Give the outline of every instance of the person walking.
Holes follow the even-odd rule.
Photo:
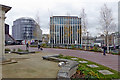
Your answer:
[[[106,56],[106,52],[107,48],[105,45],[101,48],[103,48],[103,55]]]
[[[40,48],[40,42],[38,42],[38,51]]]
[[[29,44],[27,42],[26,44],[26,50],[30,49],[29,48]]]

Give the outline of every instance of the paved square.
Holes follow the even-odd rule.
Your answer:
[[[86,61],[78,61],[81,63],[89,63]]]
[[[58,71],[60,68],[59,66],[58,68],[58,63],[50,61],[44,60],[43,60],[42,56],[51,55],[52,55],[51,53],[47,53],[39,52],[41,53],[29,54],[24,55],[12,54],[5,54],[5,58],[8,59],[12,59],[11,63],[12,62],[17,62],[15,61],[19,62],[15,64],[10,64],[2,65],[2,78],[56,78],[57,76]]]
[[[91,65],[87,65],[87,66],[92,68],[99,67],[99,66],[92,64]]]
[[[97,63],[103,65],[112,69],[118,71],[118,67],[115,66],[118,66],[118,57],[119,59],[118,55],[107,54],[107,56],[104,56],[100,54],[96,54],[96,52],[87,51],[75,50],[61,49],[57,49],[57,50],[54,48],[44,48],[42,52],[46,53],[59,54],[70,56],[72,56],[81,58]],[[18,50],[17,49],[19,48],[25,50],[26,48],[26,46],[24,45],[12,45],[10,46],[5,46],[5,48],[14,49]],[[30,46],[29,51],[34,51],[41,52],[41,50],[39,50],[36,48],[31,47]],[[87,63],[82,63],[85,64]]]
[[[98,72],[102,73],[104,75],[115,74],[107,70],[98,70]]]
[[[76,58],[70,58],[73,60],[79,60]]]

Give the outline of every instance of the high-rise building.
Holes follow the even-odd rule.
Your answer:
[[[12,31],[12,35],[14,39],[18,41],[27,40],[33,40],[31,39],[37,40],[41,40],[42,42],[42,30],[41,30],[39,25],[35,22],[36,21],[31,18],[25,17],[21,17],[23,18],[20,18],[16,20],[13,22]]]
[[[77,45],[81,44],[81,18],[79,18],[76,16],[54,16],[50,17],[50,43],[53,44],[79,44]]]

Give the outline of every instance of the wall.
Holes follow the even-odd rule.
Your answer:
[[[4,51],[4,46],[5,34],[4,21],[4,16],[5,12],[2,11],[2,6],[0,6],[0,63],[2,62]],[[0,65],[0,80],[2,77],[2,66]]]
[[[6,12],[2,11],[2,6],[0,6],[0,57],[2,57],[2,56],[4,53],[4,49],[5,41],[4,43],[5,39],[5,26],[4,22],[5,16],[4,17],[5,13]],[[3,58],[1,58],[1,59],[2,59]]]

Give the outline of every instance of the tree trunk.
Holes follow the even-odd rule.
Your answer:
[[[107,37],[107,53],[109,53],[109,41],[108,34],[108,30],[106,35]]]

